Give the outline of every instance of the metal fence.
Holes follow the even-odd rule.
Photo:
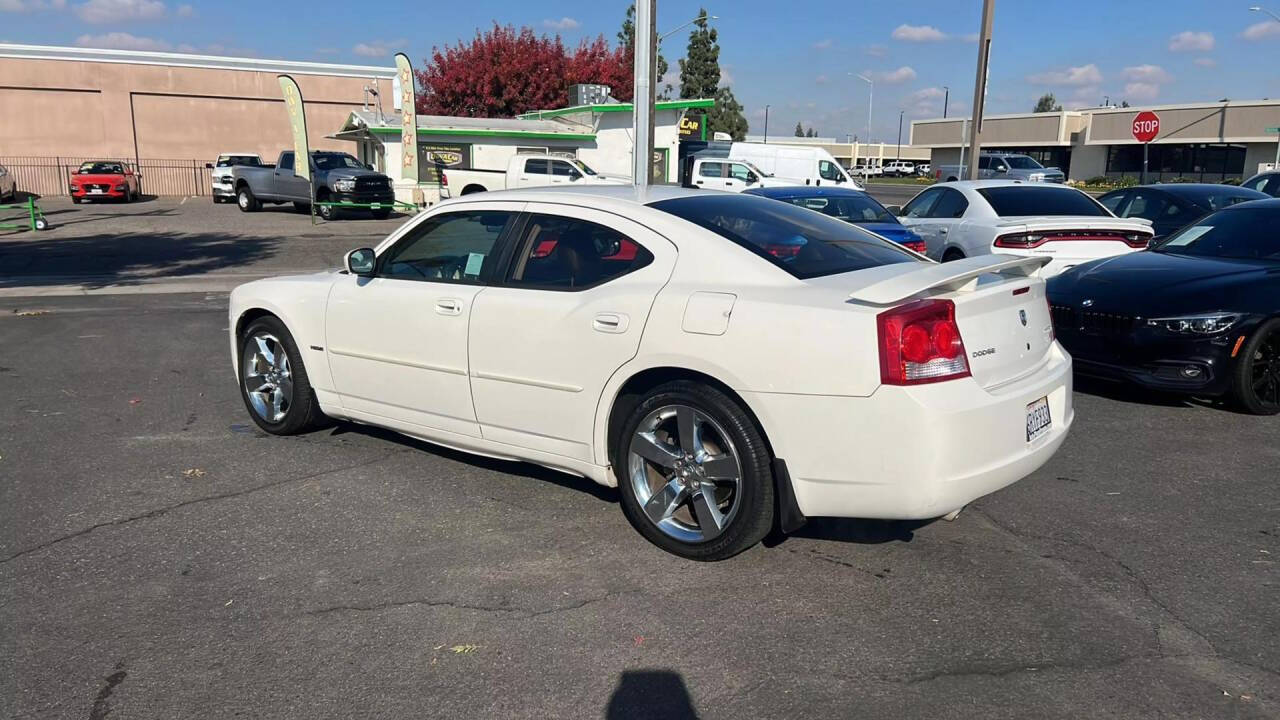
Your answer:
[[[132,158],[85,157],[16,157],[0,156],[0,163],[14,176],[18,190],[44,196],[67,195],[70,175],[84,162],[105,160],[131,164],[140,174],[140,187],[143,194],[167,196],[197,196],[211,194],[210,173],[204,166],[205,160],[143,159],[138,163]]]

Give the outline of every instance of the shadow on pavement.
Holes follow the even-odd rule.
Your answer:
[[[130,284],[156,277],[178,277],[199,275],[219,270],[246,266],[275,254],[281,241],[277,238],[207,233],[152,233],[144,235],[96,235],[81,237],[58,237],[53,230],[18,238],[4,236],[20,242],[0,245],[0,288],[25,287],[64,284],[69,276],[89,287]],[[158,210],[147,214],[162,214],[170,211]],[[55,231],[58,223],[51,219]],[[119,215],[114,217],[127,218],[131,215]]]
[[[690,720],[698,717],[688,690],[682,678],[678,673],[668,670],[627,670],[622,673],[605,709],[605,720],[644,720],[660,718],[664,720]]]
[[[790,537],[824,540],[856,544],[882,544],[898,542],[910,543],[914,538],[914,531],[931,524],[937,520],[902,521],[849,518],[832,518],[817,517],[808,519],[805,525],[788,535],[783,535],[775,529],[762,543],[767,547],[776,547],[782,544]]]
[[[1081,393],[1125,403],[1160,407],[1179,408],[1207,407],[1221,409],[1225,407],[1223,403],[1206,398],[1198,398],[1154,391],[1122,382],[1116,382],[1076,375],[1074,379],[1074,390]]]

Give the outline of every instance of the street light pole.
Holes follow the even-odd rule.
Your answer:
[[[659,36],[658,41],[660,43],[668,37],[678,31],[698,21],[700,18],[696,17]],[[710,15],[706,17],[708,21],[721,19],[715,15]]]
[[[969,180],[977,180],[979,168],[980,138],[985,100],[987,78],[995,0],[984,0],[983,7],[982,21],[979,38],[979,48],[973,104],[973,120],[969,129],[970,160],[967,174]]]
[[[944,86],[944,107],[943,118],[945,119],[947,116],[949,101],[949,86]]]
[[[1280,15],[1278,15],[1274,12],[1260,6],[1252,6],[1248,9],[1251,11],[1258,12],[1262,12],[1269,15],[1273,18],[1278,22],[1280,22]]]
[[[862,74],[849,73],[867,82],[869,87],[868,94],[868,110],[867,135],[864,142],[870,143],[871,139],[872,106],[873,98],[873,89],[874,85],[872,79]]]
[[[900,109],[899,125],[898,130],[897,153],[895,160],[900,161],[901,149],[902,130],[904,111]]]
[[[765,107],[764,124],[764,143],[767,144],[768,138],[768,120],[770,105],[766,103]]]
[[[635,18],[633,117],[633,184],[637,187],[646,187],[652,184],[652,167],[654,124],[654,76],[656,68],[656,0],[637,0]]]

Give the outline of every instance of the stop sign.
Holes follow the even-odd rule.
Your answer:
[[[1144,111],[1137,114],[1133,120],[1131,129],[1133,137],[1139,142],[1144,143],[1148,143],[1154,139],[1158,135],[1160,127],[1160,121],[1158,116],[1154,112]]]

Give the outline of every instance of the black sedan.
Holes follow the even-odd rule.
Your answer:
[[[1275,170],[1258,174],[1241,183],[1242,187],[1262,192],[1273,197],[1280,197],[1280,170]]]
[[[1204,183],[1166,183],[1114,190],[1099,197],[1099,201],[1118,217],[1125,218],[1135,217],[1151,220],[1156,241],[1166,236],[1208,213],[1242,202],[1268,198],[1266,194],[1256,190],[1228,185]]]
[[[1078,374],[1131,382],[1152,389],[1200,396],[1232,398],[1239,407],[1254,414],[1272,415],[1280,412],[1280,231],[1280,198],[1242,203],[1210,214],[1146,250],[1081,264],[1049,280],[1048,296],[1058,339],[1073,356]]]

